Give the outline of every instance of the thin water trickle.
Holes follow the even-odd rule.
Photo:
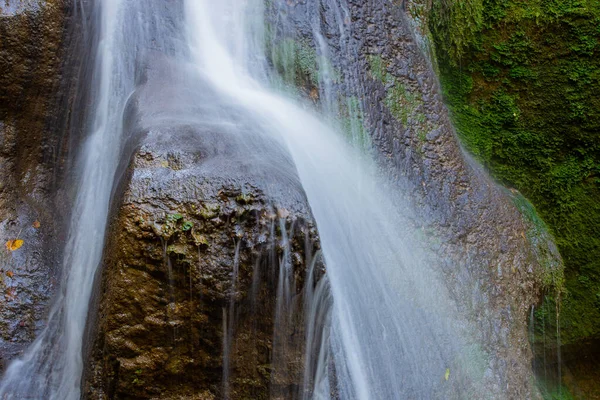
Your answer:
[[[305,283],[305,297],[304,301],[305,319],[307,327],[306,338],[304,373],[302,388],[302,400],[318,399],[328,399],[331,392],[331,386],[328,375],[328,362],[330,358],[330,352],[329,340],[331,320],[331,293],[327,277],[318,278],[317,262],[322,256],[319,251],[310,262]]]
[[[223,307],[223,387],[224,399],[230,399],[230,390],[229,379],[231,371],[230,362],[232,342],[234,333],[235,317],[235,307],[239,266],[239,261],[240,247],[243,241],[239,240],[236,245],[234,241],[235,252],[232,273],[232,278],[231,291],[228,309]]]
[[[535,343],[535,306],[534,304],[531,308],[530,314],[529,329],[529,339],[530,343]],[[536,360],[535,347],[532,348],[533,358],[532,356],[533,364],[533,370],[536,371]]]

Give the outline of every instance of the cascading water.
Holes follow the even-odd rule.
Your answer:
[[[330,352],[335,369],[335,381],[341,398],[431,398],[472,389],[480,371],[471,372],[472,360],[465,359],[468,346],[462,325],[443,286],[436,278],[438,271],[425,263],[411,235],[407,220],[396,210],[377,175],[374,166],[365,161],[333,131],[309,111],[274,93],[254,77],[254,65],[235,55],[235,43],[248,31],[235,31],[232,27],[244,27],[243,21],[229,20],[223,24],[223,16],[245,15],[237,11],[242,7],[259,7],[258,3],[241,5],[233,0],[221,2],[217,7],[211,1],[188,1],[185,9],[192,54],[200,73],[224,96],[237,106],[250,111],[255,117],[262,129],[285,142],[294,160],[319,228],[333,300],[329,340]],[[448,383],[443,379],[447,370],[451,370],[456,384]],[[329,392],[312,393],[314,398],[329,398]]]
[[[92,110],[90,134],[81,153],[77,198],[65,251],[63,289],[51,313],[48,326],[23,357],[9,366],[1,385],[0,396],[22,395],[33,398],[76,399],[80,397],[83,335],[95,271],[101,259],[111,192],[124,139],[122,123],[125,104],[136,87],[138,71],[158,58],[153,55],[160,52],[178,63],[191,65],[199,80],[209,85],[223,103],[250,116],[263,134],[284,143],[292,156],[318,226],[328,276],[306,294],[307,338],[304,382],[300,382],[303,398],[326,399],[336,396],[343,399],[464,398],[476,391],[483,372],[478,366],[482,356],[470,340],[468,324],[460,318],[431,256],[421,251],[409,221],[410,206],[392,201],[395,197],[379,177],[376,166],[325,123],[308,106],[269,87],[273,73],[264,54],[262,29],[264,13],[261,0],[187,0],[180,2],[107,0],[98,2],[96,13],[101,16],[95,84],[97,102]],[[228,336],[234,319],[225,317],[224,336]],[[281,275],[280,292],[285,291],[285,275]],[[285,351],[285,346],[274,346],[274,351]],[[287,308],[283,298],[277,307]]]
[[[185,51],[181,37],[173,23],[181,20],[181,9],[159,1],[137,2],[114,0],[103,0],[96,3],[94,11],[99,26],[92,89],[95,100],[89,112],[89,136],[85,141],[77,164],[78,172],[76,180],[77,194],[70,224],[70,230],[64,253],[62,287],[48,318],[47,326],[23,356],[11,364],[4,375],[0,388],[0,398],[60,399],[79,399],[82,370],[82,356],[83,338],[95,273],[102,256],[106,224],[114,179],[124,139],[122,135],[123,112],[127,99],[134,89],[139,71],[154,51],[174,56]]]

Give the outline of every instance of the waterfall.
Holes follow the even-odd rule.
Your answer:
[[[321,361],[334,363],[335,375],[328,380],[336,383],[339,396],[345,399],[435,398],[466,395],[474,388],[483,371],[475,366],[480,355],[469,340],[467,324],[459,318],[435,265],[420,250],[409,223],[410,211],[408,203],[398,207],[373,163],[362,157],[310,109],[274,91],[261,78],[270,72],[257,73],[256,60],[265,60],[259,45],[262,20],[252,21],[247,16],[260,15],[261,2],[226,0],[217,3],[207,0],[187,0],[185,11],[191,56],[200,74],[228,101],[253,115],[263,132],[283,141],[293,158],[319,229],[333,304],[328,337],[331,359]],[[253,52],[239,52],[240,38],[244,38]],[[315,398],[329,398],[329,393],[314,393]]]
[[[134,89],[141,69],[156,51],[173,56],[186,50],[174,22],[181,20],[180,9],[158,0],[147,1],[101,0],[94,7],[98,32],[92,91],[94,100],[88,115],[88,133],[76,164],[77,175],[72,184],[76,187],[77,195],[71,217],[68,239],[65,245],[61,289],[50,312],[47,325],[23,356],[9,365],[0,386],[0,398],[23,398],[61,400],[79,399],[83,366],[82,361],[83,338],[95,273],[101,260],[112,188],[123,144],[123,112],[127,99]]]
[[[376,164],[350,143],[310,105],[279,91],[270,83],[274,74],[264,53],[263,0],[183,0],[181,7],[177,1],[98,0],[95,13],[100,19],[95,75],[92,87],[96,98],[89,112],[90,128],[78,160],[77,196],[65,248],[62,289],[49,316],[48,325],[22,357],[11,364],[2,380],[0,396],[75,400],[80,397],[83,338],[94,276],[101,259],[114,179],[124,142],[123,115],[128,97],[134,92],[144,65],[153,63],[160,55],[189,66],[230,108],[243,110],[261,129],[261,133],[285,144],[295,164],[319,230],[328,276],[308,293],[305,306],[308,325],[305,376],[301,385],[304,398],[329,399],[334,391],[342,399],[392,399],[469,398],[482,378],[482,354],[471,340],[469,324],[460,315],[444,284],[434,256],[421,249],[416,230],[411,225],[411,205],[403,203],[380,175]],[[228,312],[224,309],[224,336],[229,336],[233,328],[233,304]]]

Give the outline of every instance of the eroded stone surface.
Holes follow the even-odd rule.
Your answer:
[[[46,5],[44,1],[34,0],[5,0],[2,2],[0,2],[0,17],[14,16],[15,15],[28,12],[38,12]]]
[[[37,1],[33,7],[29,2],[0,1],[0,125],[0,243],[0,363],[4,364],[33,339],[43,324],[46,309],[56,282],[54,268],[58,259],[55,243],[64,239],[57,235],[56,228],[63,218],[53,213],[56,184],[57,151],[62,133],[58,128],[60,91],[65,88],[60,81],[62,71],[67,14],[65,1]],[[24,240],[23,246],[15,251],[8,251],[4,244],[15,239]]]

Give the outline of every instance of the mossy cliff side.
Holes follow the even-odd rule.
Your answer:
[[[569,294],[563,300],[561,316],[563,343],[600,336],[600,155],[600,53],[600,2],[556,0],[552,1],[471,1],[481,15],[473,16],[476,22],[455,15],[462,7],[455,5],[435,8],[432,23],[436,36],[443,88],[459,133],[467,147],[501,182],[517,188],[532,201],[540,215],[556,238],[567,268],[566,287]]]
[[[553,289],[537,313],[534,322],[537,340],[556,347],[559,331],[562,344],[576,346],[600,339],[600,96],[600,2],[592,0],[536,0],[532,1],[506,0],[470,0],[466,1],[434,1],[429,23],[435,39],[442,87],[459,135],[465,145],[491,172],[499,181],[522,192],[533,204],[537,212],[555,238],[566,267],[562,294]],[[556,311],[559,311],[560,330],[556,329]]]

